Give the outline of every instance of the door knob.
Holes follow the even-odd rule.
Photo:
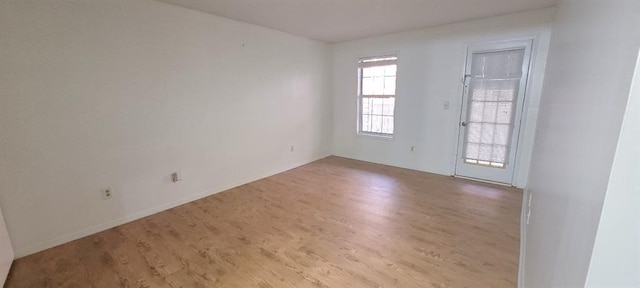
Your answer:
[[[464,128],[465,126],[466,128],[467,124],[466,122],[462,122],[461,124]]]

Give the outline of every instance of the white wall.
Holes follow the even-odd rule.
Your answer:
[[[636,66],[633,83],[622,125],[620,138],[617,147],[603,207],[588,273],[586,287],[630,287],[640,287],[640,61]]]
[[[334,45],[333,80],[334,88],[333,121],[333,153],[340,156],[447,175],[453,175],[462,92],[460,80],[463,74],[467,46],[474,43],[536,37],[531,79],[526,97],[527,104],[519,149],[519,156],[514,185],[525,187],[535,127],[538,104],[546,61],[546,55],[553,16],[553,9],[544,9],[529,12],[489,18],[353,41]],[[357,103],[357,61],[360,57],[381,55],[398,53],[398,68],[395,129],[394,139],[386,139],[356,135]],[[443,110],[444,101],[450,101],[450,110]],[[415,147],[414,152],[410,151],[411,146]]]
[[[524,287],[580,287],[584,286],[619,133],[640,42],[640,27],[637,22],[640,11],[640,1],[632,0],[561,0],[557,8],[557,16],[552,37],[535,142],[531,170],[527,192],[532,193],[531,216],[526,235],[526,256],[523,281]]]
[[[21,256],[241,184],[330,155],[331,119],[331,47],[327,44],[150,0],[54,1],[4,1],[0,14],[0,193],[0,201],[17,256]],[[100,190],[110,185],[116,193],[112,200],[102,200]],[[184,173],[184,181],[175,184],[170,181],[170,174],[177,169]]]

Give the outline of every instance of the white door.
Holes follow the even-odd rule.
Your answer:
[[[457,155],[455,172],[456,176],[460,176],[502,183],[511,184],[513,179],[517,145],[531,55],[532,40],[519,40],[491,43],[469,47],[465,69],[463,101],[460,120]]]

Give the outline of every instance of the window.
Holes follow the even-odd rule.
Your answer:
[[[394,134],[394,119],[396,84],[397,62],[397,56],[383,56],[385,57],[367,58],[359,60],[358,76],[359,80],[358,99],[358,134],[385,136],[389,137]]]

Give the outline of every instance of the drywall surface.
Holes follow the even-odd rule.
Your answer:
[[[462,93],[462,79],[468,45],[486,42],[528,38],[535,38],[531,76],[527,91],[519,153],[514,184],[523,188],[526,182],[535,127],[539,98],[542,86],[548,45],[554,9],[543,9],[523,13],[494,17],[448,25],[335,44],[333,51],[333,98],[333,153],[340,156],[452,176],[454,168]],[[357,65],[359,57],[398,54],[398,70],[395,115],[395,134],[393,139],[357,135]],[[449,110],[444,110],[444,102],[449,102]]]
[[[617,147],[603,207],[588,273],[586,286],[595,288],[604,287],[640,287],[640,61],[636,66],[633,83],[622,125],[620,137]]]
[[[0,17],[0,200],[16,254],[22,256],[226,189],[330,155],[331,121],[331,47],[327,44],[150,0],[42,1],[4,1]],[[101,189],[110,186],[114,192],[112,199],[102,200]],[[181,170],[184,180],[173,184],[170,174]]]
[[[584,287],[599,220],[623,117],[628,97],[640,41],[640,27],[637,20],[640,13],[640,2],[628,0],[603,1],[597,0],[568,0],[559,2],[551,44],[539,114],[538,128],[534,146],[531,170],[527,191],[532,194],[530,221],[526,233],[526,254],[523,287]]]

